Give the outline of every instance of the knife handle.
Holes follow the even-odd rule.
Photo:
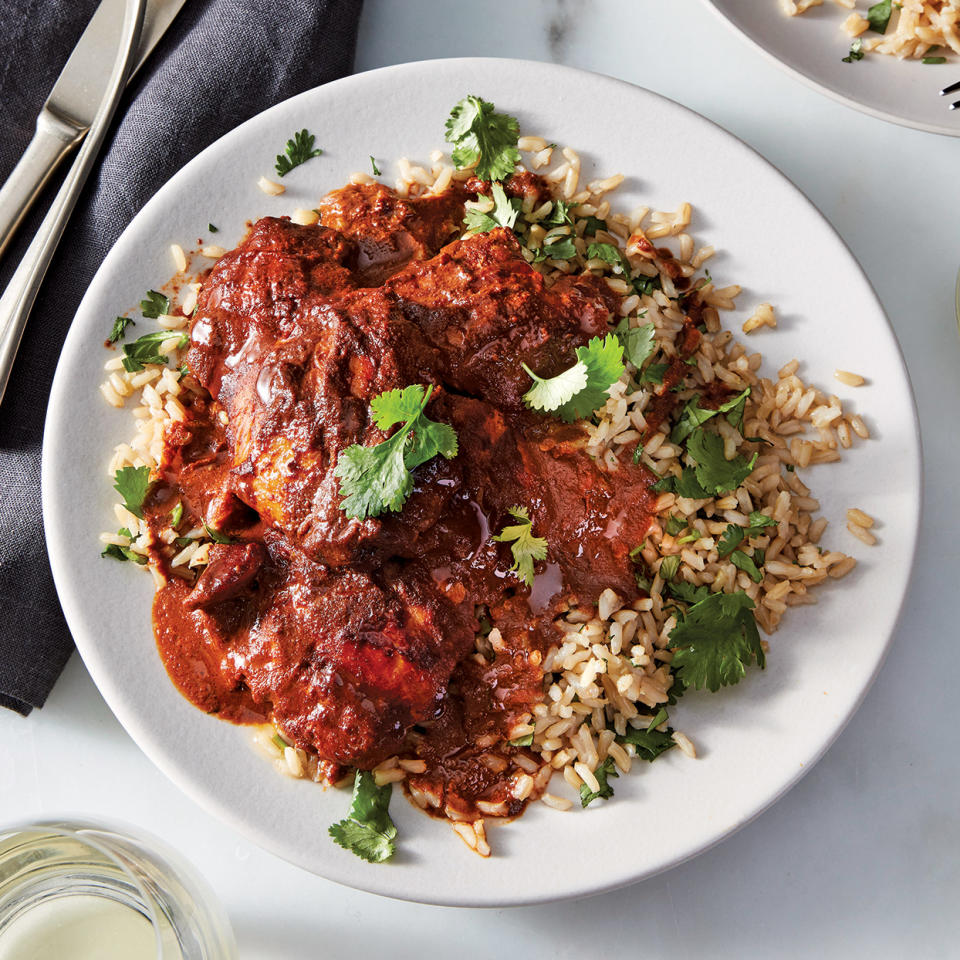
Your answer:
[[[23,155],[0,190],[0,257],[6,248],[20,223],[60,162],[85,134],[86,129],[61,119],[48,109],[44,109],[37,117],[35,134]]]

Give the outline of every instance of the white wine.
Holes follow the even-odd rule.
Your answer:
[[[151,922],[139,911],[107,897],[85,894],[67,895],[44,901],[27,910],[0,934],[0,960],[158,960],[157,934]]]

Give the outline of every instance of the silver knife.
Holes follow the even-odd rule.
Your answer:
[[[94,14],[68,60],[37,117],[35,134],[20,160],[0,190],[0,256],[27,212],[61,161],[84,137],[107,90],[112,59],[103,55],[103,41],[116,27],[118,14],[116,3],[102,2]],[[184,4],[185,0],[148,0],[133,66],[127,80],[138,70]]]
[[[89,129],[82,145],[43,221],[0,298],[0,404],[3,398],[29,313],[80,191],[94,163],[124,88],[134,58],[147,0],[102,0],[100,8],[107,11],[96,34],[86,31],[72,57],[82,52],[85,63],[83,71],[87,96],[73,96],[74,105],[84,106],[89,122]],[[89,65],[96,65],[105,79],[91,69]]]

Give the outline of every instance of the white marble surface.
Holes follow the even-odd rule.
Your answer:
[[[697,0],[366,0],[357,69],[439,56],[490,55],[550,59],[623,78],[664,94],[714,119],[772,160],[812,198],[845,238],[873,281],[897,330],[915,386],[925,444],[925,508],[919,558],[908,603],[889,660],[861,709],[828,754],[793,791],[739,834],[693,861],[645,883],[589,900],[538,907],[483,911],[426,907],[378,899],[310,876],[253,847],[184,797],[143,757],[107,709],[76,657],[43,709],[26,719],[0,714],[0,822],[70,813],[126,820],[162,834],[193,860],[216,888],[231,914],[244,960],[303,960],[454,953],[465,960],[498,956],[698,958],[946,958],[960,956],[960,804],[960,763],[955,732],[960,713],[954,691],[960,632],[954,615],[958,560],[955,479],[960,469],[955,422],[960,408],[960,342],[953,313],[954,285],[960,253],[959,141],[894,127],[850,111],[795,82],[748,48]]]

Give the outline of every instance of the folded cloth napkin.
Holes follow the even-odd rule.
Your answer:
[[[351,71],[362,0],[189,0],[127,91],[35,305],[0,412],[0,704],[24,714],[43,704],[73,647],[57,600],[44,544],[39,487],[41,438],[49,390],[63,339],[87,285],[120,233],[156,190],[189,159],[236,125],[275,103]],[[31,138],[37,113],[96,6],[96,0],[0,0],[0,179],[6,178]],[[4,287],[42,217],[43,210],[36,210],[0,264],[0,284]]]

